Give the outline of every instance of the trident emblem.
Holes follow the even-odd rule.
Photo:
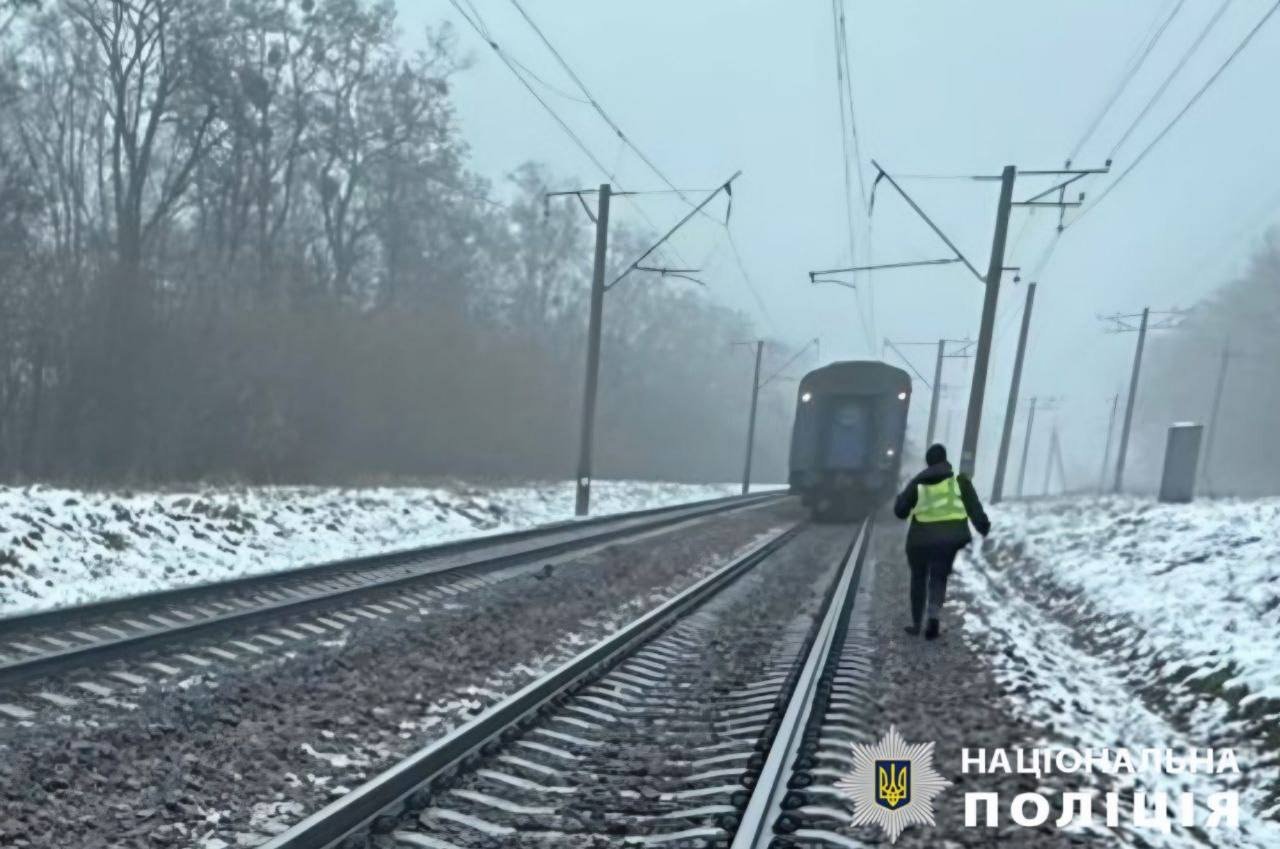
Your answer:
[[[876,767],[877,783],[875,799],[878,804],[889,809],[895,809],[910,800],[910,760],[878,760],[874,763]]]

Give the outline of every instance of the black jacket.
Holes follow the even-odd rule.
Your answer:
[[[944,546],[962,547],[972,540],[969,522],[985,537],[990,532],[990,522],[971,482],[967,476],[955,474],[968,520],[923,523],[912,520],[908,532],[907,547]],[[908,519],[917,502],[917,485],[922,484],[935,484],[952,477],[954,473],[950,464],[944,461],[930,466],[913,478],[895,500],[894,513],[900,519]]]

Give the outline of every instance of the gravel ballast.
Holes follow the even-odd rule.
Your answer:
[[[535,724],[497,746],[455,780],[431,790],[427,805],[413,805],[389,835],[373,837],[372,847],[431,845],[477,849],[545,845],[577,849],[601,849],[640,839],[672,841],[676,845],[716,845],[731,836],[773,735],[796,674],[803,663],[816,618],[850,542],[850,528],[810,527],[725,589],[558,706],[545,711]]]
[[[230,664],[139,695],[131,708],[108,706],[58,722],[8,729],[0,740],[0,845],[17,847],[101,847],[201,846],[210,849],[257,843],[466,719],[625,622],[727,562],[737,552],[800,518],[796,506],[787,503],[716,518],[689,528],[607,548],[552,569],[531,568],[498,584],[460,594],[423,617],[363,623],[340,639],[312,643],[248,667]]]

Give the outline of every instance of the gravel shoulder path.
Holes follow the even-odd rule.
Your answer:
[[[416,750],[608,632],[725,563],[756,540],[801,518],[790,503],[723,517],[686,531],[613,546],[551,570],[533,568],[499,583],[462,594],[424,616],[369,623],[334,640],[309,644],[284,656],[249,667],[229,665],[141,695],[133,707],[67,722],[11,729],[0,740],[0,845],[10,848],[199,846],[208,849],[255,845],[411,751]]]
[[[907,635],[902,628],[910,621],[908,602],[910,576],[903,551],[904,525],[884,515],[877,520],[873,601],[869,609],[873,646],[873,688],[877,696],[866,726],[873,730],[872,739],[879,739],[894,724],[909,744],[935,741],[934,766],[952,784],[934,800],[937,827],[908,827],[895,845],[906,849],[969,846],[1046,847],[1118,845],[1106,836],[1053,829],[1051,818],[1049,827],[1025,828],[1010,824],[1007,805],[1019,793],[1041,791],[1055,804],[1061,791],[1085,788],[1057,783],[1075,776],[989,775],[961,774],[961,749],[1035,747],[1045,738],[1042,730],[1018,718],[1011,701],[1035,696],[1016,692],[999,682],[991,670],[990,646],[963,632],[959,620],[966,605],[963,590],[953,574],[942,622],[944,631],[935,642]],[[965,792],[998,792],[1002,805],[999,829],[963,827]],[[871,843],[883,839],[878,830],[845,831]],[[957,571],[966,565],[957,560]]]

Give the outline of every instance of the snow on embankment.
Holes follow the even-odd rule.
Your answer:
[[[1216,680],[1223,689],[1247,688],[1245,700],[1280,699],[1280,499],[1204,501],[1188,505],[1168,505],[1135,498],[1103,498],[1005,504],[995,511],[996,534],[1006,544],[1020,546],[1043,577],[1077,594],[1101,612],[1119,616],[1141,629],[1149,646],[1167,657],[1167,672],[1185,669],[1191,679]]]
[[[1240,772],[1144,772],[1118,778],[1135,789],[1196,796],[1198,824],[1205,822],[1204,801],[1213,793],[1232,789],[1240,794],[1240,822],[1228,845],[1269,849],[1280,846],[1280,539],[1280,499],[1164,505],[1136,498],[1106,497],[1007,503],[992,509],[993,532],[982,548],[966,554],[956,571],[957,597],[945,615],[960,625],[965,639],[988,654],[997,678],[1011,696],[1009,707],[1041,729],[1046,739],[1021,743],[1099,751],[1103,749],[1233,749]],[[1121,829],[1120,845],[1178,849],[1205,845],[1197,833],[1176,824],[1170,834]]]
[[[371,488],[347,489],[316,487],[211,488],[186,492],[95,492],[42,487],[0,487],[0,616],[286,569],[353,556],[425,545],[455,538],[518,529],[573,517],[574,492],[571,482],[485,488],[453,483],[435,487]],[[615,513],[736,494],[737,484],[703,485],[623,481],[596,481],[593,487],[593,514]]]

